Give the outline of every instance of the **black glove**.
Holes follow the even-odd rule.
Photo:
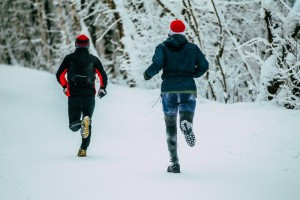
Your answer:
[[[64,93],[67,97],[67,89],[68,91],[67,87],[64,87],[63,90]]]
[[[106,88],[100,88],[98,91],[97,95],[100,99],[106,95],[107,93],[105,89]]]
[[[146,81],[151,79],[151,78],[145,71],[143,75],[144,75],[144,78]]]

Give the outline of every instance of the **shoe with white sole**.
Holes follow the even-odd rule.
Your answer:
[[[91,121],[91,120],[89,116],[85,116],[82,121],[81,123],[82,123],[81,127],[81,131],[80,132],[83,139],[84,137],[84,139],[88,137],[90,133],[90,129],[89,129]]]
[[[180,126],[183,133],[186,141],[189,146],[193,147],[195,145],[196,139],[192,129],[192,125],[193,125],[192,123],[186,120],[182,120],[184,121],[181,121]]]

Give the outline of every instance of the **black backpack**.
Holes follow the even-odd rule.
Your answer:
[[[94,66],[93,68],[93,63],[88,64],[86,67],[80,66],[74,66],[76,65],[72,62],[71,61],[70,66],[68,72],[67,78],[69,83],[72,85],[70,86],[74,86],[78,88],[87,88],[94,87],[94,82],[96,78],[95,75]]]

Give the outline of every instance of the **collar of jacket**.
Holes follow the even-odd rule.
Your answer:
[[[166,44],[166,45],[174,48],[177,48],[182,46],[188,42],[186,37],[184,35],[180,34],[174,34],[170,36],[163,42]]]
[[[88,51],[89,53],[88,48],[77,48],[76,47],[75,52],[81,52],[88,53]]]

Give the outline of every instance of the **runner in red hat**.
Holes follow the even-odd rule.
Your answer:
[[[69,127],[74,132],[81,130],[82,142],[78,154],[79,157],[86,157],[86,151],[90,143],[91,135],[91,129],[92,117],[95,105],[95,96],[96,92],[95,79],[97,74],[100,80],[100,84],[97,96],[101,98],[106,95],[107,77],[106,73],[100,60],[96,57],[90,54],[88,50],[90,45],[89,39],[86,35],[82,34],[76,37],[75,44],[76,50],[64,58],[56,74],[56,78],[61,85],[66,96],[68,96],[68,105]]]
[[[180,128],[184,135],[186,141],[189,146],[194,146],[196,141],[193,129],[193,119],[195,110],[197,90],[194,78],[200,78],[208,69],[209,65],[204,55],[196,44],[188,43],[185,33],[186,28],[184,23],[180,20],[175,20],[170,23],[169,37],[162,43],[157,46],[154,55],[152,59],[152,63],[144,73],[145,80],[149,80],[163,69],[162,79],[161,92],[164,115],[166,127],[167,141],[171,164],[166,171],[173,173],[180,173],[180,167],[177,152],[177,114],[179,111],[180,124]]]

